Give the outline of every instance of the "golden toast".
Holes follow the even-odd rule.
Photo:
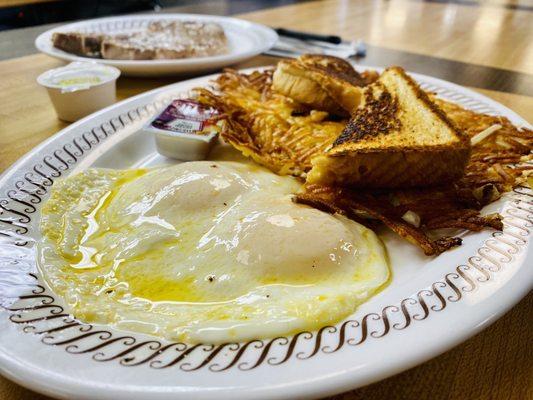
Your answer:
[[[407,74],[401,67],[393,67],[384,71],[376,82],[365,87],[361,103],[341,134],[324,154],[314,158],[312,162],[313,166],[307,177],[307,183],[376,188],[389,188],[427,186],[442,184],[459,179],[463,174],[470,155],[470,141],[467,135],[460,131]]]
[[[279,62],[273,76],[272,89],[275,91],[315,110],[326,111],[331,114],[348,117],[359,104],[362,91],[361,87],[365,85],[365,79],[346,61],[336,57],[320,55],[303,55],[294,60],[288,60]]]

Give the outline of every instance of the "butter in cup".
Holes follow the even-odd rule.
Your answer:
[[[45,72],[37,78],[37,82],[46,88],[53,104],[59,119],[69,122],[73,122],[110,105],[116,101],[116,81],[121,72],[117,68],[92,62],[73,62],[63,67],[52,69]]]

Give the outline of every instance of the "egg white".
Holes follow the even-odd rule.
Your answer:
[[[115,170],[91,169],[56,183],[49,199],[42,209],[41,226],[43,240],[39,247],[41,271],[52,289],[63,297],[75,316],[87,322],[109,324],[118,328],[143,332],[190,343],[203,342],[220,343],[283,335],[306,329],[310,330],[342,320],[386,284],[390,274],[383,245],[372,231],[340,215],[332,215],[291,201],[291,195],[299,190],[300,185],[294,178],[278,176],[258,166],[229,162],[200,161],[151,170]]]

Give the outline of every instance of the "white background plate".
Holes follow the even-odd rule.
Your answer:
[[[274,45],[278,37],[274,30],[262,25],[235,18],[192,14],[165,14],[163,15],[144,15],[101,18],[63,25],[45,32],[36,39],[35,44],[38,50],[51,56],[66,61],[93,61],[117,67],[126,75],[137,76],[159,76],[164,75],[213,71],[245,60],[268,50]],[[171,21],[174,20],[193,20],[219,23],[223,27],[229,43],[230,54],[209,57],[181,59],[175,60],[112,60],[96,59],[76,56],[53,47],[51,39],[54,32],[66,32],[70,31],[89,32],[101,32],[110,34],[133,30],[145,26],[152,21]]]
[[[349,319],[315,332],[303,332],[295,336],[261,340],[240,344],[187,346],[133,333],[116,331],[103,326],[90,326],[74,320],[65,313],[60,301],[43,284],[35,273],[34,242],[40,237],[37,228],[40,209],[54,180],[93,166],[120,168],[157,165],[173,162],[156,154],[152,136],[139,133],[139,128],[170,99],[194,87],[207,84],[209,76],[161,88],[124,101],[69,126],[30,152],[0,177],[0,303],[4,308],[0,313],[0,373],[27,387],[55,396],[69,398],[136,399],[158,399],[315,398],[352,389],[379,380],[423,362],[451,348],[489,325],[515,304],[531,289],[533,281],[531,238],[532,197],[527,189],[517,189],[485,211],[500,211],[504,217],[504,233],[488,231],[464,234],[462,246],[434,258],[424,257],[419,249],[385,231],[381,232],[390,254],[394,279],[388,287],[359,308]],[[517,124],[527,123],[510,110],[483,96],[453,84],[425,76],[413,74],[423,87],[478,111],[504,115]]]

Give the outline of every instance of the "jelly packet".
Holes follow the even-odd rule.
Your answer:
[[[165,109],[144,128],[145,131],[154,133],[158,152],[165,156],[182,160],[195,160],[204,159],[221,129],[221,115],[215,108],[203,105],[193,99],[175,99]]]

